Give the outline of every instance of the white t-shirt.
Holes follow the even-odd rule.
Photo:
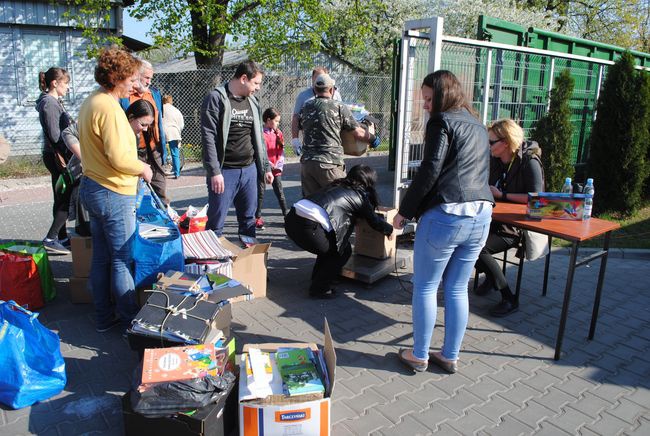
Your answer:
[[[328,232],[333,230],[327,212],[322,207],[311,201],[306,199],[302,199],[293,205],[297,215],[318,223]]]

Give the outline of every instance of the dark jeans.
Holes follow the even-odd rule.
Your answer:
[[[495,260],[492,254],[503,252],[516,246],[519,242],[520,238],[512,236],[500,235],[492,231],[488,237],[485,246],[481,251],[478,259],[476,263],[476,267],[479,272],[485,272],[486,278],[495,288],[501,292],[504,299],[513,300],[514,296],[509,289],[508,283],[506,278],[502,271],[500,263]]]
[[[282,212],[283,217],[287,214],[286,202],[283,190],[281,175],[278,175],[274,177],[272,185],[273,190],[275,194]],[[266,186],[264,179],[258,179],[258,198],[257,209],[255,215],[256,219],[257,218],[261,217],[262,208],[263,204],[263,199],[265,194]]]
[[[222,235],[225,222],[230,206],[234,203],[237,216],[239,234],[254,237],[256,236],[255,227],[255,212],[257,205],[257,184],[258,176],[256,164],[255,163],[243,168],[222,168],[221,172],[224,178],[224,193],[216,194],[211,188],[211,178],[207,177],[209,207],[207,212],[208,218],[206,229],[214,231],[218,236]]]
[[[298,216],[292,208],[285,218],[285,229],[287,234],[300,248],[317,255],[312,274],[312,282],[309,291],[314,294],[327,292],[336,278],[340,275],[341,270],[351,256],[351,246],[348,240],[344,241],[344,245],[340,254],[337,249],[334,232],[326,232],[320,224],[305,218]]]
[[[52,208],[53,221],[47,233],[46,237],[50,239],[57,239],[62,240],[67,238],[67,233],[66,224],[69,212],[70,200],[72,189],[68,189],[62,194],[57,194],[55,186],[61,172],[55,162],[55,157],[54,153],[45,152],[42,156],[44,164],[51,175],[51,183],[54,200],[53,209]]]

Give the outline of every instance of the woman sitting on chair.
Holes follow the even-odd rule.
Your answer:
[[[505,119],[494,122],[488,129],[491,156],[489,184],[494,198],[498,201],[506,201],[518,203],[527,203],[528,192],[540,192],[544,190],[543,171],[541,160],[541,149],[535,141],[525,141],[523,129],[512,119]],[[477,260],[476,267],[479,272],[485,273],[485,281],[474,291],[478,295],[486,295],[493,289],[499,290],[502,297],[500,302],[489,311],[492,316],[504,317],[518,310],[518,302],[511,290],[499,264],[492,256],[492,254],[505,251],[518,245],[522,236],[519,229],[493,221],[487,241]]]

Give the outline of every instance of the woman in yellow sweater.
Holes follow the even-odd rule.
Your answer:
[[[101,50],[94,76],[100,87],[85,100],[80,109],[78,126],[84,175],[80,189],[80,198],[90,215],[93,250],[90,280],[96,315],[96,328],[98,332],[104,332],[121,323],[126,328],[138,311],[132,274],[132,243],[135,230],[135,210],[137,183],[139,176],[150,182],[153,170],[148,165],[138,160],[135,136],[118,100],[129,96],[133,84],[138,78],[140,62],[127,52],[119,48],[113,47]],[[115,302],[115,309],[111,302],[111,291]]]

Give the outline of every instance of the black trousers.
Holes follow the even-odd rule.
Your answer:
[[[62,240],[67,238],[67,231],[66,224],[69,212],[71,192],[71,189],[67,189],[63,194],[57,194],[55,186],[58,179],[61,173],[56,163],[56,159],[54,153],[44,152],[42,155],[43,162],[51,175],[51,183],[54,200],[52,213],[53,219],[52,223],[47,233],[46,237],[50,239],[57,239]]]
[[[286,202],[283,190],[281,175],[276,175],[272,183],[272,187],[277,199],[283,215],[284,217],[287,213]],[[264,179],[258,179],[258,199],[257,208],[255,216],[256,218],[260,218],[263,204],[263,199],[265,194],[266,184]]]
[[[512,300],[514,297],[510,291],[507,280],[502,271],[502,268],[499,262],[491,254],[502,252],[514,247],[519,243],[520,237],[505,235],[500,235],[493,231],[491,231],[484,246],[479,255],[476,265],[477,271],[485,273],[486,277],[494,287],[501,292],[504,298]]]
[[[285,218],[285,229],[287,234],[300,248],[317,255],[312,274],[312,282],[309,291],[314,294],[327,292],[331,287],[333,282],[340,274],[342,268],[350,258],[352,250],[348,239],[344,243],[341,252],[337,250],[334,232],[326,232],[320,224],[297,215],[293,207]]]

